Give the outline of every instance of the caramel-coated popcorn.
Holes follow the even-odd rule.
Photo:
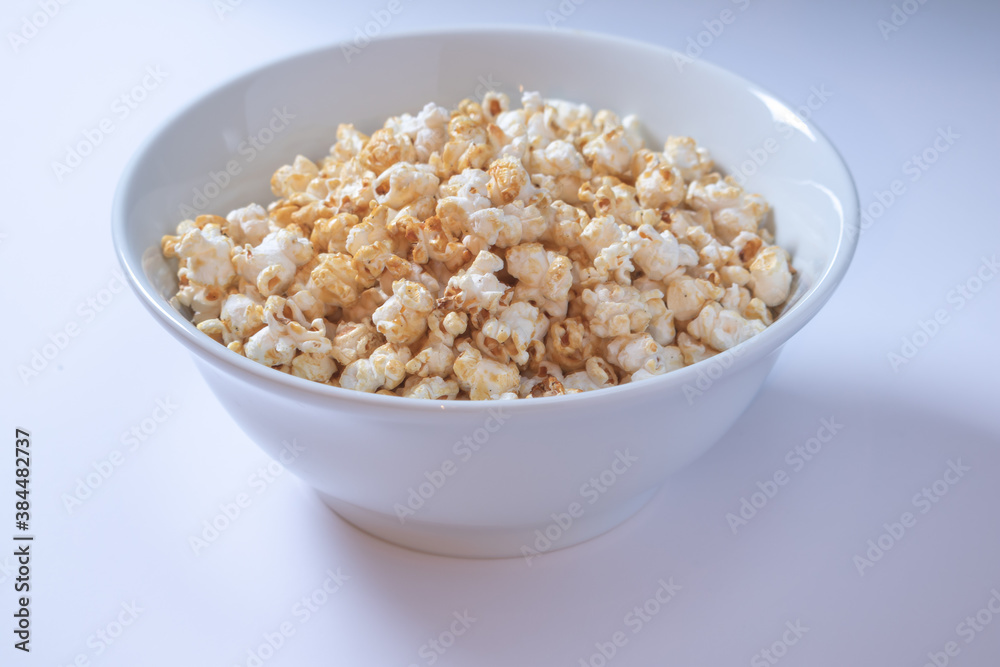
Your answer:
[[[645,147],[637,118],[525,92],[517,109],[503,93],[490,91],[480,103],[465,99],[452,111],[434,104],[389,119],[370,135],[341,123],[328,154],[315,161],[301,155],[272,174],[271,188],[276,199],[265,207],[253,202],[222,217],[207,214],[183,221],[162,242],[163,255],[178,261],[178,290],[172,301],[203,333],[249,359],[303,379],[363,392],[434,400],[539,398],[598,390],[658,376],[716,355],[750,339],[771,324],[792,291],[793,273],[789,255],[762,225],[770,209],[764,199],[717,172],[707,150],[689,137],[669,136],[660,152]]]

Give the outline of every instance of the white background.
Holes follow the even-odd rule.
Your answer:
[[[307,487],[286,473],[263,485],[250,479],[268,460],[222,411],[180,346],[162,332],[127,289],[91,315],[85,302],[118,285],[109,229],[112,193],[125,163],[143,138],[190,100],[239,73],[281,56],[355,36],[385,3],[244,2],[222,15],[211,2],[69,2],[25,43],[10,42],[39,4],[17,0],[2,9],[4,207],[0,220],[0,258],[4,311],[0,488],[0,545],[12,535],[14,426],[32,432],[32,653],[12,649],[13,560],[0,549],[0,665],[246,665],[267,634],[288,621],[295,632],[264,665],[431,665],[425,643],[448,629],[455,611],[477,619],[436,665],[601,665],[595,646],[622,630],[628,640],[608,665],[770,665],[756,653],[782,639],[788,621],[809,629],[781,658],[781,665],[923,665],[952,640],[960,651],[948,664],[970,667],[1000,665],[1000,615],[972,634],[959,625],[1000,590],[999,278],[986,281],[970,301],[953,292],[1000,251],[997,211],[998,4],[929,0],[892,33],[878,27],[894,13],[889,1],[824,3],[728,0],[684,4],[591,0],[559,3],[452,3],[410,0],[382,32],[488,22],[522,23],[609,32],[683,50],[727,7],[737,17],[699,55],[754,80],[797,107],[817,88],[830,94],[812,118],[840,150],[854,173],[864,208],[898,179],[906,190],[868,225],[849,273],[828,306],[790,342],[751,410],[711,452],[671,480],[653,502],[619,529],[583,545],[526,561],[466,561],[412,553],[361,534],[328,511]],[[240,492],[253,502],[208,548],[195,555],[187,540]],[[51,165],[105,117],[114,128],[80,166],[59,180]],[[734,534],[726,517],[780,469],[790,482]],[[855,559],[907,510],[916,520],[878,561],[860,571]],[[37,376],[21,378],[17,369],[70,323],[80,331]],[[671,578],[681,591],[637,632],[625,616]],[[339,568],[350,579],[305,621],[292,608]],[[111,105],[142,81],[147,67],[160,67],[167,77],[124,119]],[[64,499],[117,449],[124,462],[71,512]],[[843,426],[801,470],[785,454],[815,436],[825,417]],[[959,138],[917,180],[906,164],[949,128]],[[133,450],[120,438],[153,414],[158,399],[175,404],[170,417]],[[942,477],[950,461],[970,469],[936,503],[916,504],[913,497]],[[109,646],[96,637],[132,602],[142,611]],[[915,336],[922,348],[895,369],[887,356]],[[948,319],[931,338],[917,334],[939,309]]]

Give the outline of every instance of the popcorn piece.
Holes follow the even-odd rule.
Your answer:
[[[390,167],[400,162],[413,163],[417,158],[416,151],[412,144],[411,137],[404,133],[397,133],[391,128],[382,128],[375,132],[361,150],[358,156],[362,165],[374,172],[378,176]]]
[[[606,361],[598,356],[587,359],[585,369],[566,376],[563,381],[563,386],[568,390],[590,391],[614,386],[618,384],[618,379],[614,368]]]
[[[685,332],[677,335],[677,347],[681,352],[685,365],[690,365],[711,358],[719,353],[701,341]]]
[[[435,299],[421,284],[407,280],[397,280],[392,285],[393,295],[373,313],[372,320],[379,332],[383,334],[388,342],[407,345],[419,339],[427,329],[427,316],[435,308]]]
[[[343,371],[340,377],[340,387],[371,393],[383,388],[393,389],[400,384],[405,377],[405,365],[410,357],[410,350],[405,346],[392,343],[387,343],[374,350],[368,358],[362,358],[350,363]]]
[[[785,302],[790,292],[792,278],[788,262],[788,257],[786,251],[779,247],[774,245],[765,247],[757,253],[750,267],[751,280],[750,287],[755,297],[759,298],[767,306],[775,307]]]
[[[593,261],[593,271],[583,271],[580,282],[589,283],[607,282],[613,280],[622,284],[631,283],[630,273],[635,269],[632,263],[632,247],[628,244],[625,234],[612,216],[603,216],[592,219],[584,229],[579,241]]]
[[[292,361],[292,367],[291,374],[312,381],[324,383],[330,380],[337,369],[336,364],[328,354],[304,353],[296,356]]]
[[[295,275],[297,267],[306,263],[312,255],[312,249],[309,241],[286,230],[280,229],[268,234],[258,246],[252,247],[248,245],[234,249],[232,260],[236,270],[242,278],[254,284],[262,295],[267,296],[280,293],[289,287]]]
[[[359,155],[369,140],[368,136],[360,132],[351,124],[339,124],[336,133],[337,141],[330,149],[330,155],[337,162],[343,163]]]
[[[767,204],[759,195],[746,193],[731,176],[723,180],[718,174],[710,174],[691,183],[688,192],[687,199],[693,207],[706,209],[711,212],[716,234],[722,242],[728,244],[742,232],[756,232],[760,223],[768,210]]]
[[[527,172],[520,161],[510,156],[504,156],[492,163],[488,170],[490,177],[487,187],[487,191],[491,200],[496,207],[512,203],[516,200],[528,203],[536,191],[530,180]]]
[[[263,310],[264,320],[268,328],[278,335],[289,339],[295,346],[299,350],[306,353],[329,354],[332,350],[332,342],[326,336],[326,326],[324,321],[318,318],[311,321],[307,321],[301,311],[293,301],[277,296],[270,296],[266,302]]]
[[[520,220],[517,216],[506,214],[503,209],[490,207],[476,211],[467,217],[466,231],[470,234],[477,236],[488,246],[496,245],[501,248],[509,247],[520,242],[522,233]]]
[[[694,140],[689,137],[682,137],[670,136],[665,143],[664,150],[664,157],[667,162],[679,171],[684,181],[690,182],[703,177],[709,173],[714,166],[707,150],[698,146]]]
[[[686,193],[686,185],[683,177],[678,169],[667,164],[662,164],[646,169],[637,177],[635,187],[639,202],[643,207],[656,209],[665,208],[671,208],[678,205],[684,200]]]
[[[361,275],[355,270],[352,256],[346,253],[335,252],[318,255],[319,263],[311,272],[307,287],[310,293],[320,302],[333,306],[349,306],[357,302],[362,292],[374,283],[374,279],[368,274]]]
[[[339,213],[332,217],[317,221],[312,229],[310,239],[314,249],[319,253],[347,252],[346,243],[350,230],[359,223],[358,216],[350,213]]]
[[[331,356],[342,365],[347,366],[355,361],[369,357],[374,350],[381,345],[383,341],[382,337],[370,323],[364,322],[349,322],[339,322],[332,340]]]
[[[237,292],[229,295],[221,306],[219,318],[224,329],[222,336],[223,342],[227,345],[235,341],[241,342],[258,331],[264,326],[263,307],[245,295]]]
[[[227,216],[226,234],[237,244],[249,244],[253,246],[259,245],[264,238],[271,231],[267,214],[264,208],[257,204],[251,204],[243,208],[233,210]]]
[[[626,372],[631,373],[631,380],[636,381],[656,376],[683,367],[683,359],[680,350],[673,346],[664,347],[657,343],[649,334],[641,333],[616,337],[608,343],[607,350],[608,360]]]
[[[459,355],[454,364],[454,372],[458,380],[461,389],[469,393],[469,397],[473,400],[497,399],[502,394],[515,390],[519,384],[520,376],[516,366],[485,358],[479,350],[470,346]]]
[[[583,155],[592,161],[592,167],[595,173],[604,173],[619,176],[625,176],[634,152],[626,135],[625,127],[617,126],[604,131],[586,143],[583,148]]]
[[[439,183],[438,177],[423,165],[415,165],[409,162],[396,162],[380,174],[373,183],[376,202],[397,209],[411,203],[422,197],[432,196],[437,190]]]
[[[453,379],[446,379],[436,376],[430,376],[430,377],[418,378],[419,381],[406,388],[403,393],[404,397],[429,399],[434,400],[446,400],[455,399],[459,392],[459,386],[457,381]]]
[[[692,266],[697,264],[697,256],[686,246],[681,246],[674,235],[668,230],[659,233],[649,225],[644,225],[628,233],[628,242],[633,250],[633,258],[636,264],[648,278],[657,281],[662,280],[671,274],[681,265]]]
[[[687,332],[716,349],[722,351],[727,350],[747,340],[764,330],[765,324],[758,319],[747,320],[734,310],[727,309],[717,302],[709,302],[703,308],[697,317],[687,325]]]
[[[572,317],[551,324],[546,341],[546,347],[550,358],[562,368],[571,371],[583,368],[589,358],[593,357],[596,352],[596,341],[591,335],[587,326],[580,317]]]
[[[507,250],[507,270],[518,282],[515,287],[513,298],[518,301],[528,301],[542,307],[548,315],[559,317],[565,316],[568,303],[568,296],[572,283],[571,262],[566,256],[550,251],[546,251],[540,243],[520,244]]]
[[[219,226],[215,224],[210,224],[201,229],[193,229],[184,234],[173,249],[180,262],[178,276],[182,282],[186,281],[201,286],[213,286],[224,288],[230,284],[236,276],[230,256],[233,246],[232,241],[221,233]]]
[[[520,301],[501,309],[497,316],[487,320],[475,336],[476,344],[482,352],[504,363],[511,359],[520,366],[526,365],[529,360],[528,348],[532,341],[543,341],[549,325],[548,319],[534,305]]]
[[[386,121],[385,127],[391,129],[397,134],[405,134],[412,140],[417,162],[427,162],[432,154],[442,150],[448,138],[447,128],[450,116],[446,109],[432,103],[427,103],[416,117],[405,113],[401,116],[391,118]]]
[[[205,286],[193,284],[181,286],[176,295],[169,301],[176,307],[180,306],[188,308],[192,311],[192,322],[198,324],[210,319],[218,318],[220,314],[222,301],[225,294],[222,289],[212,286]]]
[[[698,315],[706,301],[720,299],[724,293],[722,289],[703,279],[694,279],[687,277],[683,277],[669,284],[666,297],[668,308],[673,312],[675,319],[683,321],[692,319]]]
[[[304,192],[311,181],[319,175],[318,167],[309,159],[301,155],[297,155],[292,165],[284,165],[275,172],[271,180],[271,189],[274,195],[284,197],[290,197],[294,194]]]
[[[644,330],[649,323],[651,318],[640,292],[634,288],[611,283],[599,285],[593,290],[587,289],[581,294],[585,305],[585,316],[589,319],[591,331],[599,337],[614,337]]]
[[[481,310],[492,312],[496,310],[502,297],[508,288],[496,278],[495,273],[503,268],[503,261],[495,255],[483,250],[467,269],[453,276],[449,281],[443,298],[439,303],[440,307],[463,310],[471,315]]]

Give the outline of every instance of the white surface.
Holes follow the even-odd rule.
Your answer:
[[[759,83],[793,104],[805,104],[814,85],[833,94],[813,116],[851,165],[865,207],[897,178],[907,190],[865,233],[847,280],[822,313],[787,346],[758,401],[723,441],[669,484],[638,516],[606,537],[532,561],[463,561],[410,553],[363,535],[332,515],[305,486],[286,474],[269,481],[257,472],[268,460],[220,410],[182,348],[162,333],[129,292],[118,293],[93,319],[81,304],[114,282],[108,218],[112,191],[125,162],[150,130],[201,92],[258,63],[351,35],[386,3],[342,7],[244,2],[220,20],[209,0],[192,3],[69,3],[15,54],[6,35],[38,8],[34,2],[10,2],[3,9],[7,204],[0,228],[9,357],[2,383],[5,431],[0,513],[13,523],[13,428],[28,428],[33,434],[33,649],[30,657],[0,645],[0,664],[91,665],[247,665],[247,652],[286,621],[295,632],[264,665],[431,664],[419,651],[466,609],[476,620],[435,665],[581,664],[620,630],[628,640],[609,665],[770,664],[754,655],[782,638],[787,621],[810,628],[780,661],[784,665],[922,665],[953,640],[960,652],[948,664],[986,667],[1000,662],[1000,615],[978,633],[958,624],[984,607],[1000,583],[998,370],[995,348],[1000,280],[992,279],[961,309],[953,291],[1000,249],[1000,232],[992,200],[998,139],[995,120],[998,8],[987,3],[928,2],[885,40],[877,21],[891,19],[892,3],[715,2],[652,8],[593,0],[579,4],[559,27],[602,30],[681,48],[726,7],[736,16],[702,55]],[[490,5],[405,3],[385,31],[496,20],[545,25],[559,3]],[[106,116],[115,129],[76,171],[57,181],[50,164]],[[240,492],[253,502],[219,538],[196,557],[187,540]],[[725,517],[779,469],[790,481],[734,536]],[[861,577],[852,558],[909,510],[917,523]],[[115,449],[125,460],[71,516],[60,499]],[[81,330],[39,376],[23,384],[16,369],[70,322]],[[895,373],[886,358],[941,308],[948,321],[919,353]],[[971,469],[924,515],[912,499],[958,459]],[[904,164],[950,126],[960,138],[914,183]],[[830,416],[844,428],[801,470],[785,453],[806,442]],[[169,75],[124,119],[111,106],[157,64]],[[134,452],[120,440],[168,397],[178,407]],[[639,630],[628,614],[671,578],[683,589]],[[295,605],[338,568],[351,578],[307,619]],[[133,600],[143,611],[99,656],[96,634]],[[12,559],[0,560],[0,614],[13,613]]]

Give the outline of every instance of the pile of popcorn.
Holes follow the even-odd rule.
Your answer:
[[[392,117],[369,137],[348,124],[338,126],[336,142],[318,164],[302,156],[275,172],[270,184],[277,201],[184,221],[161,242],[164,256],[179,260],[179,289],[172,301],[205,333],[236,353],[277,370],[317,382],[365,392],[428,399],[504,399],[552,396],[605,388],[657,376],[718,354],[762,332],[789,295],[793,272],[787,254],[761,225],[769,204],[714,171],[708,152],[688,137],[669,137],[661,152],[644,147],[636,118],[524,93],[521,108],[511,109],[506,95],[490,91],[480,103],[464,99],[452,112],[431,102],[417,114]]]

